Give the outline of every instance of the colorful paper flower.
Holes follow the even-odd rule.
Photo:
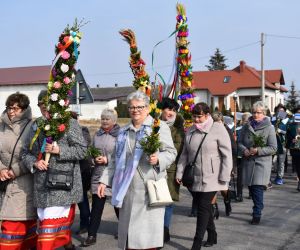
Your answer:
[[[61,83],[59,81],[55,81],[57,82],[54,82],[53,87],[56,89],[60,89],[61,87]]]
[[[63,73],[65,73],[69,71],[69,66],[66,64],[62,63],[61,67],[60,68]]]
[[[58,94],[56,93],[54,93],[50,95],[50,99],[53,101],[57,101],[58,99]]]
[[[60,107],[61,106],[64,106],[65,105],[65,101],[61,99],[59,102]]]
[[[60,124],[58,127],[58,131],[60,132],[64,132],[66,128],[67,127],[63,124]]]
[[[70,56],[69,52],[68,52],[64,50],[62,53],[61,57],[66,60],[70,58]]]
[[[68,99],[66,99],[64,100],[65,104],[63,105],[68,106],[69,106],[70,102],[70,100]]]
[[[71,81],[69,77],[64,77],[63,81],[65,84],[69,84]]]

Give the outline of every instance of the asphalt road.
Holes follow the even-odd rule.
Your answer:
[[[219,196],[218,200],[220,213],[219,219],[215,221],[218,235],[218,244],[208,249],[229,250],[251,250],[300,250],[300,193],[296,189],[297,182],[295,173],[286,174],[284,185],[280,186],[273,185],[272,189],[265,192],[265,206],[262,217],[261,224],[256,226],[248,224],[251,218],[252,200],[247,199],[248,194],[248,190],[244,188],[244,201],[239,203],[233,201],[232,205],[233,213],[228,217],[225,216],[223,200]],[[196,224],[196,218],[188,218],[191,204],[191,196],[185,188],[181,188],[181,201],[175,204],[174,214],[170,231],[171,235],[171,241],[163,247],[164,250],[179,249],[186,250],[191,248]],[[110,250],[117,249],[117,240],[113,238],[117,231],[117,222],[114,211],[108,201],[103,214],[103,218],[98,232],[96,245],[85,248],[80,247],[80,243],[87,235],[78,236],[74,235],[74,243],[78,249],[91,249]],[[75,231],[78,227],[79,218],[77,214],[72,230]],[[205,234],[204,240],[207,239]]]

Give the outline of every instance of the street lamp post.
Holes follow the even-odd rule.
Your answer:
[[[237,94],[235,94],[233,95],[234,105],[234,137],[236,141],[236,129],[237,123],[236,110],[237,96],[238,98]]]

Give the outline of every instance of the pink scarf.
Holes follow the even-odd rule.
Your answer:
[[[195,127],[200,131],[203,132],[208,133],[208,132],[211,127],[213,123],[213,120],[211,116],[209,114],[207,118],[203,123],[194,123]]]

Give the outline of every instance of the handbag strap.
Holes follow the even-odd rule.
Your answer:
[[[24,127],[21,132],[17,139],[12,152],[10,162],[8,168],[9,169],[11,169],[11,166],[15,150],[18,143],[20,139],[28,124],[30,123],[31,119],[29,119]]]
[[[206,132],[202,140],[201,141],[201,142],[197,150],[196,154],[192,163],[193,164],[195,164],[197,157],[199,153],[201,147],[207,135],[207,134]]]

